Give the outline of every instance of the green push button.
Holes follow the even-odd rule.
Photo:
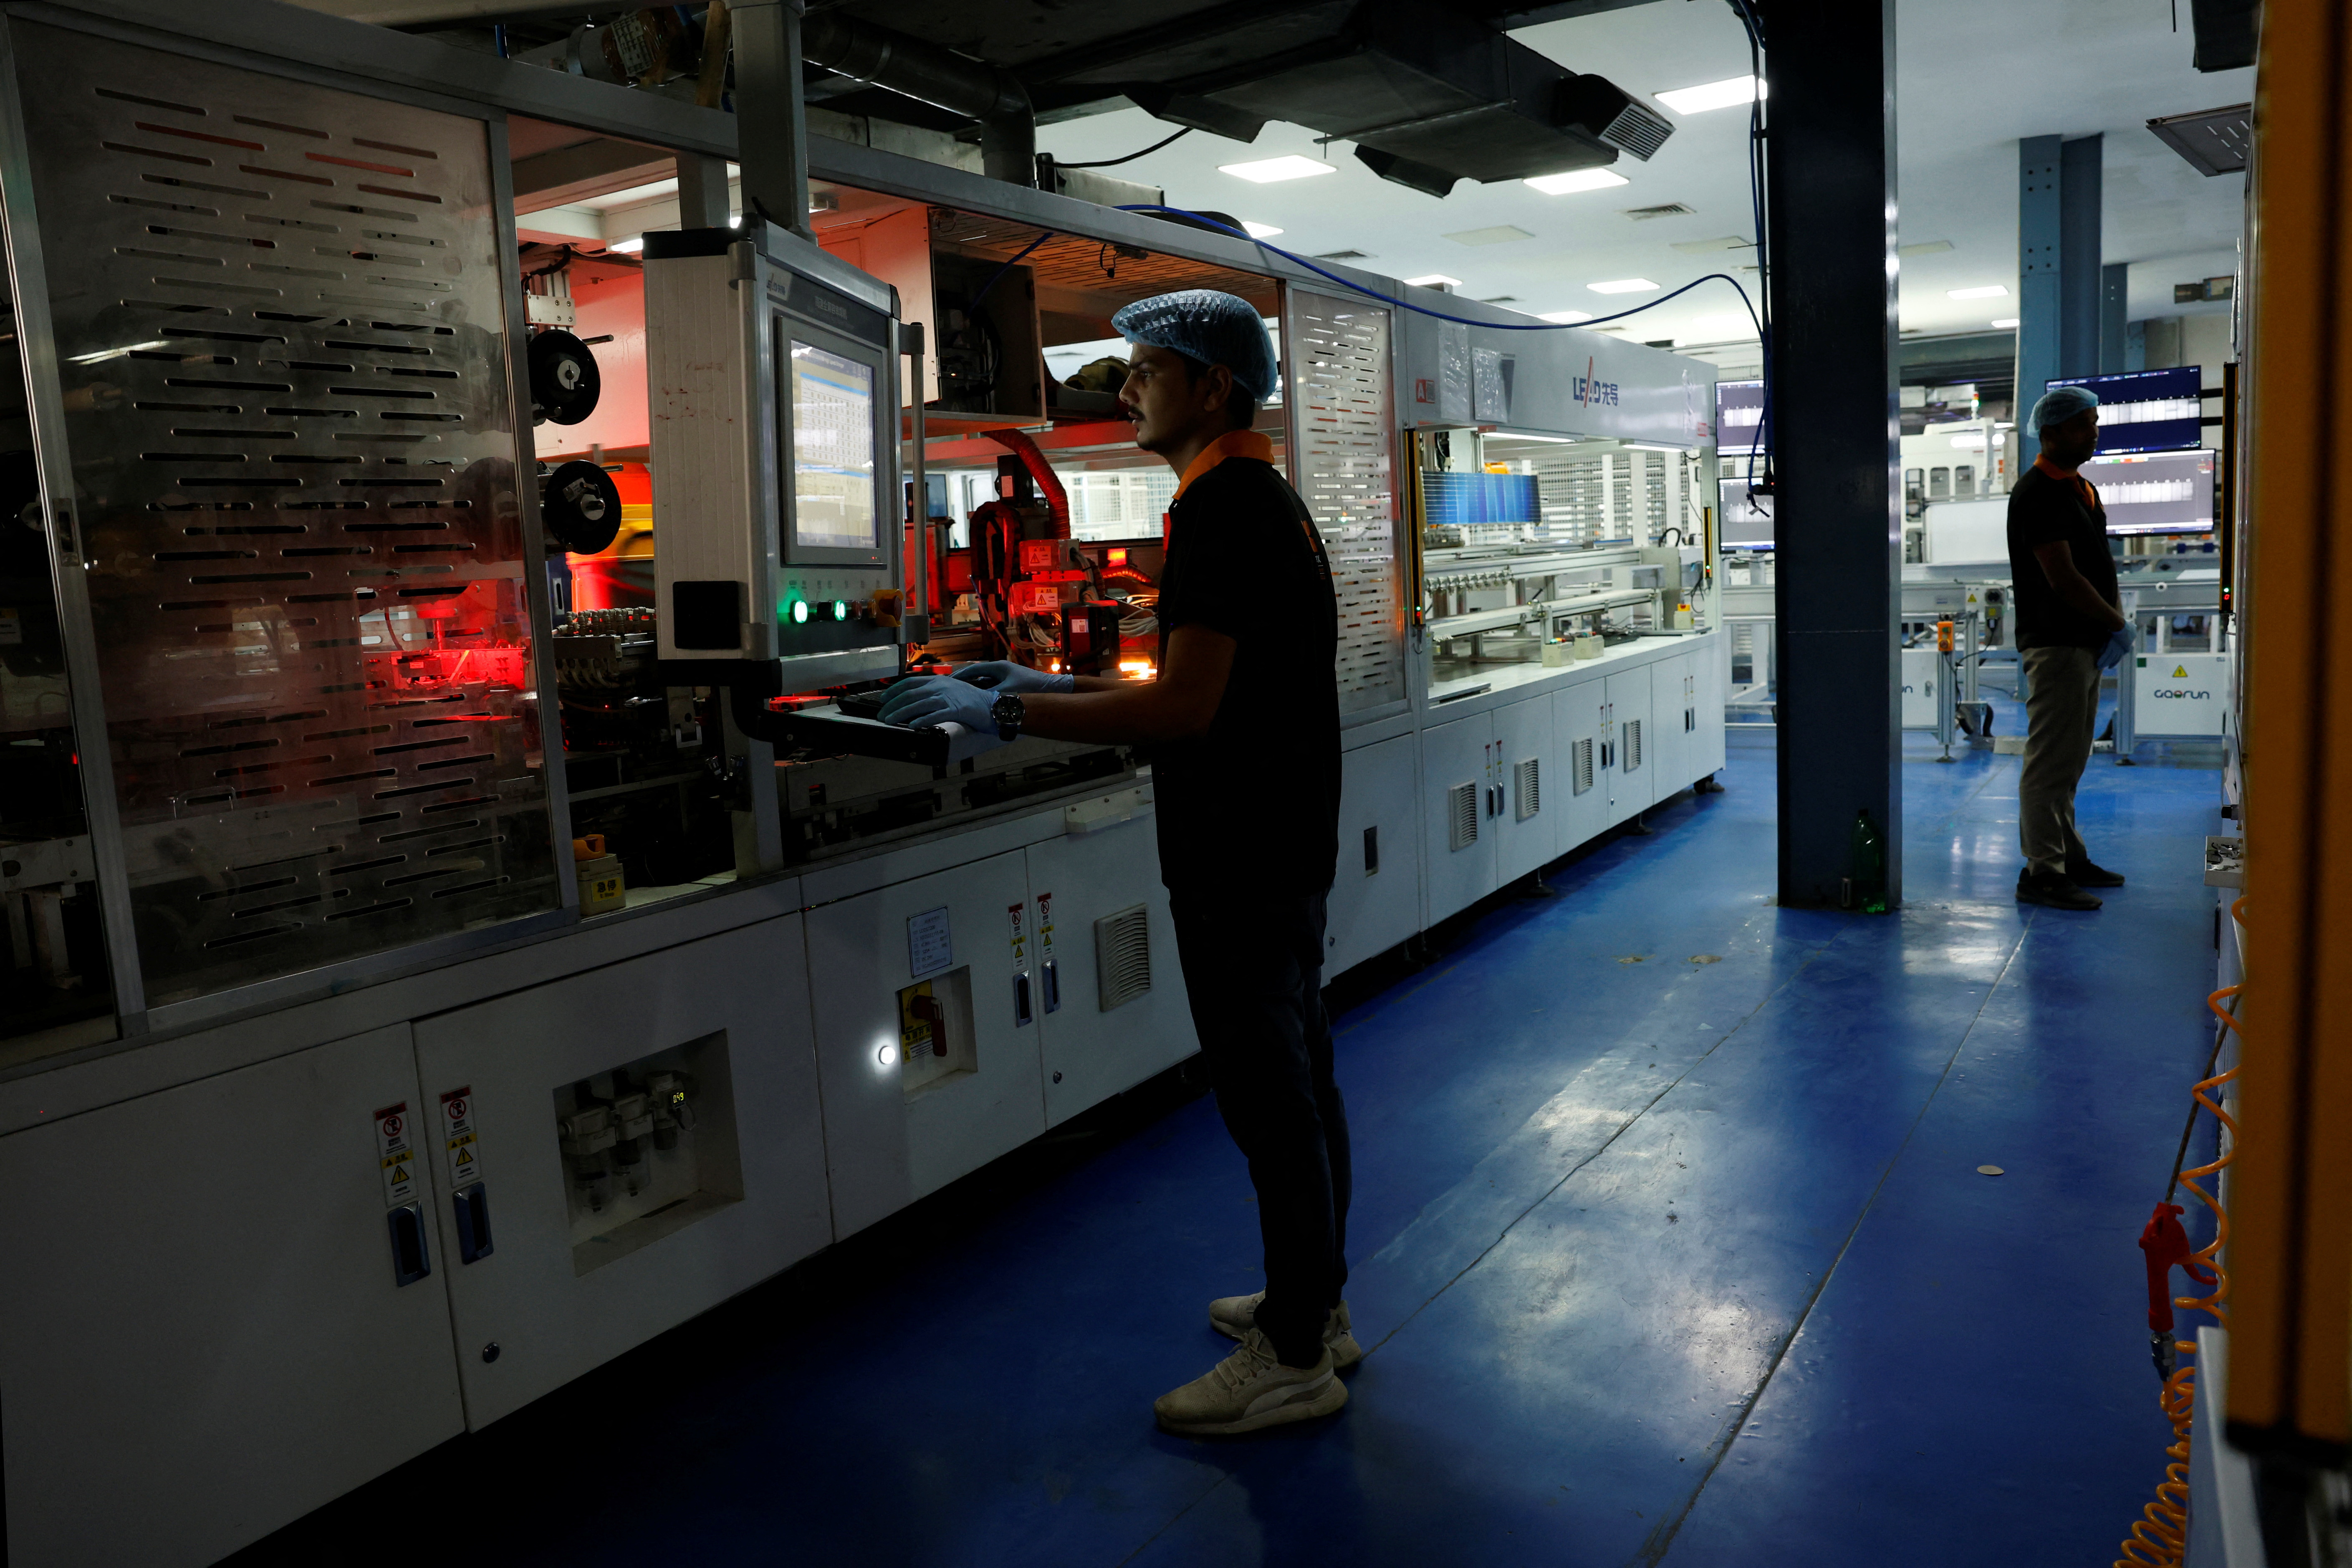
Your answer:
[[[836,600],[832,602],[832,617],[836,622],[845,621],[848,616],[848,606],[846,601]]]
[[[791,612],[793,621],[797,625],[806,623],[809,617],[809,607],[805,600],[797,600],[793,603]]]

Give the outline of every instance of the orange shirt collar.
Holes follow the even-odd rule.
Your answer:
[[[1244,429],[1228,432],[1212,443],[1196,457],[1181,476],[1175,497],[1180,500],[1192,483],[1229,458],[1246,458],[1272,462],[1273,449],[1270,438],[1255,430]]]

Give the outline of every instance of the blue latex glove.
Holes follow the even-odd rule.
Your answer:
[[[2114,669],[2131,650],[2134,645],[2132,627],[2128,624],[2112,634],[2108,641],[2097,657],[2097,666],[2102,670]]]
[[[953,671],[953,678],[1001,693],[1024,694],[1033,692],[1065,693],[1075,690],[1075,678],[1069,675],[1054,675],[1004,659],[965,664]]]
[[[904,679],[890,688],[877,716],[885,722],[908,727],[933,728],[951,721],[985,735],[996,734],[992,710],[998,693],[949,675]]]

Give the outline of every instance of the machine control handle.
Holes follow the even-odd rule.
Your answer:
[[[404,1287],[427,1278],[431,1272],[423,1207],[419,1202],[394,1207],[387,1215],[396,1287]]]
[[[1016,1027],[1025,1026],[1033,1021],[1031,976],[1024,971],[1014,974],[1014,997]]]
[[[477,1182],[458,1191],[453,1197],[453,1208],[457,1226],[461,1265],[467,1265],[490,1255],[493,1249],[486,1183]]]

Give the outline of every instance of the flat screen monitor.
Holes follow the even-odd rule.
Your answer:
[[[1719,542],[1726,548],[1767,549],[1774,544],[1773,520],[1769,510],[1773,499],[1766,495],[1750,500],[1748,481],[1744,478],[1720,480]]]
[[[2202,441],[2201,366],[2191,365],[2154,370],[2051,380],[2046,387],[2082,386],[2093,392],[2100,401],[2097,454],[2167,451],[2199,447]]]
[[[1717,383],[1717,446],[1719,458],[1762,449],[1758,446],[1764,410],[1764,386],[1761,381]]]
[[[876,373],[873,366],[795,339],[791,345],[792,432],[793,471],[793,544],[802,549],[871,550],[877,547],[874,410]]]

